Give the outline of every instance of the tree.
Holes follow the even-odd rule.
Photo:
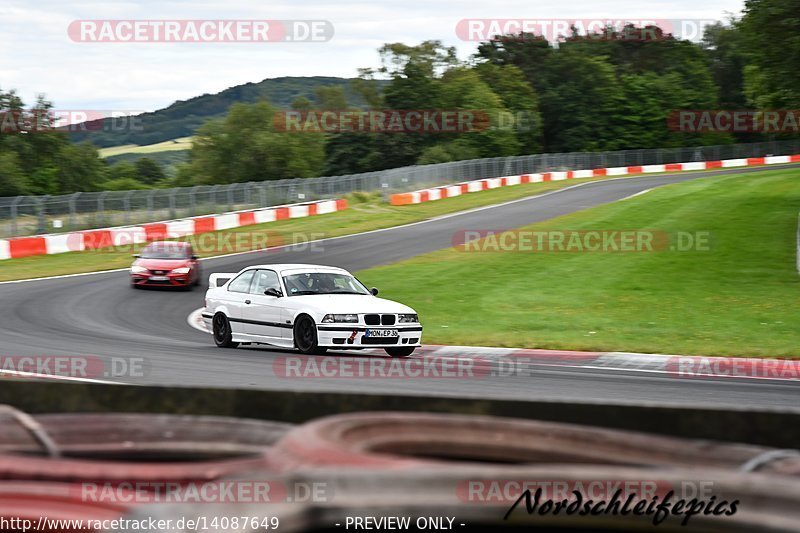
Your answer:
[[[100,185],[104,178],[106,164],[99,156],[95,147],[88,143],[67,144],[59,153],[58,170],[59,193],[63,194],[84,191],[95,191],[100,189]]]
[[[190,155],[190,172],[195,176],[197,183],[210,184],[268,180],[317,176],[322,171],[324,163],[324,137],[323,133],[276,131],[273,125],[276,115],[275,109],[265,102],[253,104],[234,104],[224,119],[207,121],[200,129],[193,143]]]
[[[502,100],[480,76],[474,69],[460,67],[450,69],[444,73],[440,81],[441,105],[443,109],[469,111],[474,117],[473,131],[466,131],[455,134],[462,149],[470,147],[469,153],[473,153],[481,157],[498,157],[519,154],[519,146],[515,131],[501,123],[511,114],[504,105]],[[446,141],[452,142],[450,134],[443,134]],[[450,154],[459,152],[451,148]]]
[[[140,181],[130,177],[122,177],[120,178],[114,178],[103,183],[103,189],[110,191],[118,191],[141,190],[151,188]]]
[[[710,61],[713,80],[718,90],[718,102],[722,108],[731,109],[742,109],[746,107],[747,101],[744,91],[744,70],[746,62],[742,32],[735,26],[736,20],[729,25],[719,22],[706,27],[703,38],[702,47]]]
[[[23,173],[19,165],[17,154],[10,152],[4,153],[0,152],[0,196],[15,196],[24,194],[26,190],[26,185]]]
[[[135,164],[137,179],[143,183],[151,185],[161,181],[165,179],[165,175],[161,166],[155,161],[147,157],[144,157],[137,160]]]
[[[800,28],[800,3],[796,0],[746,0],[744,14],[738,26],[742,30],[748,64],[744,75],[747,95],[753,105],[762,109],[783,107],[797,109],[800,105]]]
[[[618,141],[625,121],[622,111],[624,102],[623,89],[612,65],[605,56],[597,57],[576,49],[572,50],[566,49],[553,56],[548,63],[549,77],[545,91],[541,94],[541,107],[544,120],[545,151],[560,152],[610,150],[626,148]]]
[[[315,91],[316,106],[318,109],[341,110],[347,109],[348,105],[343,86],[318,86]]]
[[[539,152],[542,146],[542,120],[539,108],[539,98],[533,86],[527,82],[521,69],[513,65],[506,65],[502,66],[486,62],[476,66],[475,70],[483,82],[487,84],[500,98],[506,110],[510,115],[502,126],[510,128],[516,135],[520,153],[531,154]]]
[[[29,110],[25,110],[23,102],[13,90],[8,92],[0,91],[0,114],[2,114],[4,127],[0,132],[0,156],[3,156],[4,186],[0,187],[7,194],[60,194],[80,191],[95,190],[103,179],[106,166],[93,146],[85,143],[71,145],[65,133],[56,129],[52,112],[52,104],[41,95],[37,97],[35,105]]]
[[[516,66],[522,73],[537,93],[541,95],[549,86],[543,74],[551,58],[556,54],[556,50],[552,47],[544,37],[522,33],[518,35],[500,36],[488,42],[479,43],[477,57],[499,66]]]

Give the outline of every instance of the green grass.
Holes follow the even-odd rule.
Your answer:
[[[260,248],[257,244],[263,241],[263,235],[277,237],[266,242],[301,242],[324,237],[333,237],[395,226],[427,219],[445,214],[477,207],[505,202],[588,181],[593,179],[579,179],[504,187],[421,204],[402,206],[391,206],[380,201],[380,194],[356,193],[349,196],[350,209],[336,213],[250,226],[187,238],[179,240],[214,239],[221,238],[227,235],[246,234],[253,237],[256,245],[244,242],[234,248],[224,247],[219,251],[199,252],[200,257],[205,257]],[[23,279],[105,270],[130,266],[132,253],[136,253],[141,246],[29,257],[0,261],[0,281]]]
[[[467,252],[448,249],[395,264],[359,272],[359,277],[370,286],[377,286],[386,297],[399,300],[418,309],[425,327],[425,343],[435,343],[585,350],[718,355],[800,357],[800,277],[796,271],[795,244],[800,198],[800,171],[794,170],[708,178],[654,189],[647,194],[528,226],[533,230],[620,230],[709,231],[712,245],[710,251],[664,251],[644,253]]]
[[[100,157],[105,158],[117,156],[125,154],[147,154],[158,153],[168,151],[181,151],[191,149],[191,144],[193,137],[182,137],[154,144],[141,146],[133,144],[116,146],[104,148],[98,150]]]

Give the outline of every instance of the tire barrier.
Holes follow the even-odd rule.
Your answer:
[[[273,468],[284,471],[313,465],[406,468],[443,460],[450,461],[524,464],[545,462],[554,463],[608,464],[628,466],[693,467],[698,466],[736,470],[754,460],[758,471],[800,476],[800,454],[789,452],[770,457],[776,450],[765,447],[675,438],[634,432],[560,423],[482,416],[378,412],[340,415],[322,418],[296,427],[288,432],[270,452],[270,463]]]
[[[687,529],[680,524],[687,512],[667,513],[659,531],[796,531],[800,518],[800,455],[797,451],[672,437],[579,425],[500,417],[393,412],[367,412],[324,417],[298,426],[220,417],[131,414],[26,415],[6,406],[0,410],[0,518],[97,519],[123,517],[134,520],[206,517],[212,529],[251,531],[267,529],[261,521],[234,524],[235,517],[275,517],[282,531],[330,530],[355,516],[408,518],[431,529],[429,521],[447,516],[458,520],[450,529],[497,529],[509,526],[569,527],[573,530],[653,530],[653,513],[551,513],[544,500],[611,501],[619,489],[634,501],[685,500],[695,512]],[[267,484],[271,491],[249,493],[230,501],[201,501],[176,499],[154,502],[140,495],[126,503],[130,488],[124,482],[220,483]],[[116,489],[112,499],[91,499],[78,489],[88,482],[102,482]],[[712,507],[737,500],[738,511],[729,514],[704,512]],[[537,507],[527,511],[526,488]]]
[[[28,480],[113,482],[145,480],[182,482],[213,479],[265,466],[264,451],[285,434],[291,426],[283,423],[217,417],[129,414],[65,414],[27,417],[6,406],[0,413],[0,479]],[[46,435],[51,444],[47,447],[43,446],[42,435]],[[58,460],[37,455],[56,455]]]
[[[439,464],[400,470],[365,470],[338,468],[298,472],[279,478],[284,486],[308,486],[322,483],[326,489],[319,497],[304,501],[257,503],[238,503],[224,506],[192,503],[173,504],[155,509],[137,508],[127,518],[172,520],[173,524],[182,517],[206,517],[207,522],[230,523],[242,516],[269,516],[279,520],[282,532],[341,531],[353,517],[370,517],[376,530],[390,530],[379,526],[381,519],[407,519],[410,526],[390,528],[401,530],[437,529],[433,524],[443,517],[454,518],[452,526],[438,529],[495,531],[500,529],[565,527],[569,531],[612,531],[795,532],[800,521],[800,482],[796,478],[727,471],[709,468],[653,468],[566,464],[510,466],[486,465]],[[666,513],[658,527],[654,527],[654,514],[610,513],[587,514],[545,511],[545,501],[565,490],[572,503],[578,498],[570,489],[577,489],[584,503],[591,498],[610,501],[617,487],[625,487],[624,493],[649,504],[653,497],[669,501],[673,507],[680,500],[731,509],[731,502],[738,500],[735,513],[731,515],[698,512],[688,519],[688,527],[680,525],[687,513]],[[528,513],[524,500],[512,508],[524,493],[523,488],[544,490],[535,512]],[[701,496],[692,494],[697,487],[711,487]],[[239,532],[264,530],[246,525]],[[117,531],[134,533],[133,529],[122,528]]]

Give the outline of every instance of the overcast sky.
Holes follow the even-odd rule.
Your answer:
[[[2,0],[0,7],[0,89],[16,88],[29,105],[37,93],[45,93],[58,109],[117,110],[156,110],[177,100],[220,91],[231,86],[278,76],[355,76],[359,67],[378,66],[377,48],[385,42],[415,43],[434,38],[458,47],[461,59],[475,52],[476,43],[461,41],[456,34],[456,24],[463,19],[725,19],[727,13],[740,14],[744,0],[687,0],[653,1],[611,0],[603,3],[590,0],[545,1],[541,0],[402,0],[390,2],[375,0],[276,0],[174,1],[154,0],[106,1],[84,0]],[[336,33],[328,43],[94,43],[74,42],[67,33],[70,22],[84,20],[217,20],[221,19],[326,20],[331,22]]]

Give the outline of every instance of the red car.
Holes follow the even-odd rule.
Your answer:
[[[190,244],[183,242],[153,242],[144,247],[139,254],[134,255],[136,259],[130,268],[131,283],[133,288],[148,287],[176,287],[190,289],[193,285],[198,285],[201,277],[199,261]]]

